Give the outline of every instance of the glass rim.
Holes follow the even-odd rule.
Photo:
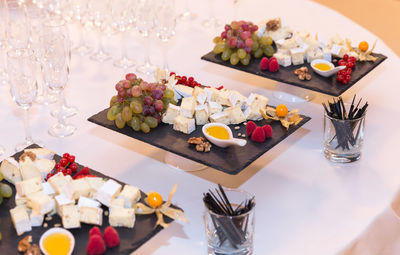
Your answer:
[[[255,210],[255,206],[253,206],[253,208],[247,212],[243,214],[234,216],[222,215],[216,213],[212,211],[206,206],[205,205],[206,212],[217,217],[222,217],[229,218],[233,219],[242,217],[246,216],[251,213]],[[249,199],[253,198],[254,204],[255,202],[255,195],[251,195],[249,192],[239,189],[228,188],[224,188],[224,191],[232,191],[240,193],[245,194],[248,199]]]
[[[7,57],[10,58],[28,58],[32,56],[33,56],[33,50],[29,48],[15,48],[7,51]],[[26,54],[17,54],[20,53],[23,52]]]
[[[366,115],[366,110],[361,117],[354,119],[350,119],[352,120],[346,119],[344,120],[335,118],[328,115],[324,109],[324,116],[329,119],[331,120],[345,122],[356,122],[361,120],[364,119]]]

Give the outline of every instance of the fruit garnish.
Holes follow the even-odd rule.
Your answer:
[[[247,136],[251,136],[251,135],[257,126],[256,125],[253,121],[248,121],[246,125],[246,130]]]
[[[298,109],[296,109],[292,110],[285,115],[285,117],[278,117],[277,114],[276,108],[270,107],[268,105],[266,109],[260,109],[260,112],[264,119],[269,120],[271,120],[280,121],[282,126],[286,128],[288,130],[291,124],[292,125],[296,125],[300,123],[303,119],[298,113]]]
[[[363,41],[361,42],[360,42],[358,47],[361,51],[366,52],[368,50],[369,46],[368,42],[364,41]]]
[[[102,235],[101,231],[99,227],[95,226],[96,227],[92,227],[89,232],[89,237],[93,235],[97,235],[102,236]]]
[[[108,226],[104,231],[104,240],[108,248],[110,248],[118,246],[120,242],[120,238],[118,233],[112,226]]]
[[[277,116],[281,118],[285,117],[287,115],[288,111],[287,107],[285,106],[287,105],[281,104],[277,106],[275,111]]]
[[[149,192],[147,199],[149,200],[147,201],[149,205],[150,206],[153,208],[156,208],[160,206],[161,205],[163,201],[162,197],[159,193],[155,192],[151,192],[150,194]]]
[[[93,235],[89,237],[89,240],[86,249],[87,254],[90,255],[97,255],[104,254],[106,250],[106,246],[104,241],[102,237],[98,235]]]
[[[269,59],[267,57],[263,57],[260,62],[260,70],[265,71],[263,70],[268,70],[269,68]]]
[[[347,84],[350,81],[351,77],[352,69],[355,68],[356,64],[356,58],[353,56],[349,57],[346,53],[340,61],[339,59],[338,64],[341,66],[346,66],[346,69],[341,70],[337,73],[336,80],[341,83],[343,84]]]
[[[267,124],[262,127],[265,135],[265,138],[271,138],[273,134],[273,131],[271,126]]]
[[[82,175],[86,175],[90,174],[90,169],[87,167],[85,167],[83,168],[73,176],[73,179],[75,179],[79,176]]]
[[[279,69],[279,64],[276,59],[273,59],[269,61],[269,71],[272,72],[277,72]]]
[[[252,141],[261,143],[265,141],[265,134],[263,128],[258,126],[259,127],[256,127],[251,136],[251,139]]]

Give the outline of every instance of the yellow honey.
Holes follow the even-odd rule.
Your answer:
[[[71,241],[69,237],[66,234],[62,233],[55,233],[48,235],[43,241],[43,247],[46,252],[50,255],[67,255],[71,248]]]
[[[220,126],[212,126],[208,128],[207,127],[206,133],[207,131],[207,134],[215,138],[224,140],[228,140],[230,138],[229,133],[224,127]]]
[[[322,71],[327,71],[331,70],[331,66],[325,63],[317,63],[313,65],[316,69],[318,69]]]

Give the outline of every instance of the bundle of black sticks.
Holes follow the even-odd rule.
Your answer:
[[[203,200],[207,208],[216,215],[210,214],[212,222],[216,230],[220,245],[222,245],[227,239],[231,245],[235,248],[244,243],[246,240],[247,227],[249,222],[249,216],[247,213],[253,209],[255,205],[254,197],[247,199],[236,205],[236,209],[232,205],[225,192],[222,186],[218,184],[219,189],[215,189],[215,192],[210,190],[205,194],[203,194]],[[234,217],[236,216],[244,216],[242,217]]]
[[[326,113],[331,119],[331,121],[336,131],[336,135],[331,139],[330,144],[336,137],[338,143],[336,147],[337,148],[341,147],[344,150],[350,150],[350,146],[354,146],[357,142],[359,137],[363,119],[360,118],[365,115],[368,105],[367,101],[361,108],[360,105],[362,98],[358,101],[357,105],[354,104],[355,102],[356,95],[354,95],[352,102],[347,113],[344,102],[341,96],[337,101],[333,97],[333,103],[328,101],[329,109],[325,103],[322,103]],[[356,134],[353,133],[357,125],[358,123],[358,128]]]

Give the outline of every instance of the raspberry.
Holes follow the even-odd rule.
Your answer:
[[[104,241],[102,237],[96,234],[91,236],[90,235],[89,240],[86,249],[88,255],[99,255],[104,254],[106,250],[106,246]]]
[[[89,237],[91,237],[91,236],[96,234],[102,237],[102,235],[101,231],[99,227],[95,226],[96,227],[91,228],[89,232]]]
[[[273,61],[273,60],[276,61],[278,60],[274,57],[272,57],[268,60]]]
[[[246,130],[247,136],[250,136],[257,126],[256,125],[253,121],[248,121],[246,126]]]
[[[260,69],[264,71],[264,70],[268,70],[269,66],[269,62],[268,58],[264,57],[261,59],[260,66],[259,64]]]
[[[272,72],[277,72],[279,69],[279,65],[277,61],[275,60],[273,60],[269,62],[269,71]]]
[[[106,243],[108,248],[114,247],[119,245],[120,241],[119,235],[117,231],[111,226],[108,226],[104,231],[104,239]]]
[[[265,135],[265,138],[271,138],[273,134],[273,131],[271,126],[267,124],[262,127]]]
[[[265,141],[265,135],[264,131],[262,127],[256,127],[254,131],[253,132],[251,137],[252,141],[256,142],[260,142],[261,143]]]

